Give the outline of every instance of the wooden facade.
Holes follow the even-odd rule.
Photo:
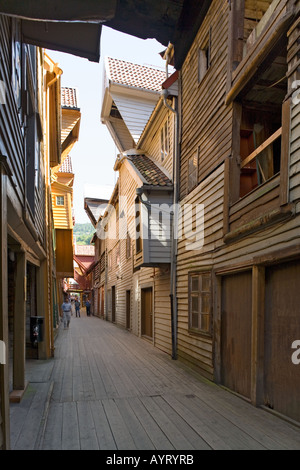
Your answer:
[[[59,323],[58,301],[59,286],[57,281],[55,260],[57,248],[61,249],[65,258],[72,243],[72,228],[68,239],[58,236],[55,243],[53,236],[54,229],[50,181],[57,185],[64,185],[71,205],[70,173],[60,173],[60,178],[54,177],[66,155],[78,138],[80,115],[78,108],[72,111],[73,127],[70,135],[62,135],[62,125],[69,125],[62,116],[60,78],[62,71],[41,48],[41,38],[28,39],[28,24],[17,18],[0,15],[0,154],[1,176],[1,276],[0,339],[6,347],[5,364],[0,364],[0,448],[10,449],[9,402],[21,400],[26,388],[25,373],[26,358],[48,359],[54,355],[54,341],[56,328]],[[32,317],[42,317],[40,322],[42,332],[37,345],[32,343],[31,332]],[[73,254],[71,250],[71,264],[67,267],[73,277]],[[70,210],[67,223],[73,228],[73,218]],[[51,174],[51,168],[56,170]],[[58,258],[58,264],[63,260]]]
[[[176,151],[175,114],[158,102],[132,152],[123,152],[115,165],[119,178],[111,203],[110,222],[116,225],[115,241],[98,240],[99,248],[97,306],[100,316],[130,329],[135,334],[148,338],[159,348],[178,357],[206,377],[242,396],[255,405],[264,406],[295,421],[300,419],[297,392],[299,385],[297,366],[292,360],[292,344],[300,335],[299,309],[295,290],[299,284],[299,147],[299,2],[284,0],[262,1],[258,9],[255,1],[230,2],[213,0],[179,71],[178,135],[176,141],[180,143],[178,200],[180,204],[178,240],[171,248],[171,263],[147,267],[141,245],[122,233],[122,197],[126,195],[131,204],[140,202],[142,178],[134,169],[134,156],[144,154],[160,166],[176,187]],[[161,138],[165,124],[171,138],[168,158],[162,161]],[[176,303],[170,304],[172,269],[176,265]],[[111,132],[121,135],[122,115],[115,113],[121,124]],[[129,228],[138,222],[133,215],[127,221]],[[140,205],[137,215],[142,218],[144,207]],[[129,256],[128,242],[132,250],[132,260]],[[150,196],[143,201],[152,203]],[[173,99],[172,107],[178,109]]]
[[[170,297],[171,253],[171,244],[173,192],[173,155],[174,151],[173,138],[175,127],[174,111],[167,108],[158,94],[150,90],[150,94],[156,96],[156,105],[152,105],[150,119],[139,128],[138,140],[134,130],[140,125],[139,116],[134,119],[133,104],[140,100],[139,109],[144,106],[148,90],[140,91],[129,70],[136,69],[136,65],[121,63],[127,71],[126,79],[133,82],[131,93],[127,100],[129,113],[124,114],[121,101],[116,98],[113,123],[116,123],[116,110],[120,108],[118,120],[122,122],[131,119],[131,139],[126,140],[135,144],[134,148],[122,152],[118,157],[114,167],[119,176],[114,190],[105,212],[94,225],[96,229],[95,241],[97,260],[93,269],[94,277],[94,313],[128,329],[133,333],[146,339],[167,353],[172,354],[172,334]],[[168,101],[169,107],[174,106],[178,95],[177,75],[171,80],[172,88]],[[104,98],[102,115],[105,116],[109,107],[107,103],[112,103],[109,85]],[[122,134],[122,124],[114,127],[114,141],[120,143]],[[167,75],[158,71],[160,87]],[[107,124],[111,131],[112,115]],[[143,67],[139,66],[139,74]]]
[[[77,92],[76,88],[59,87],[60,121],[60,163],[52,166],[51,171],[51,197],[53,218],[53,222],[55,233],[55,268],[58,290],[57,295],[60,306],[62,304],[65,293],[63,280],[66,278],[73,278],[74,274],[73,257],[74,259],[73,236],[73,228],[75,221],[73,210],[73,191],[74,175],[72,167],[72,160],[69,154],[79,138],[80,125],[81,121],[81,113],[78,105]],[[49,63],[51,63],[52,67],[58,67],[52,61],[48,58]]]
[[[22,42],[22,21],[0,15],[0,53],[1,57],[0,76],[2,90],[0,108],[1,198],[1,239],[2,267],[1,276],[2,296],[0,312],[1,326],[1,340],[6,344],[6,362],[0,366],[1,405],[0,412],[1,417],[0,448],[8,449],[10,440],[9,429],[9,401],[20,401],[26,388],[25,371],[25,360],[29,357],[48,358],[54,355],[54,324],[55,298],[52,294],[54,289],[54,280],[52,276],[54,261],[50,199],[50,160],[60,158],[58,151],[60,140],[58,131],[59,120],[52,127],[48,122],[53,112],[58,116],[56,94],[53,90],[45,57],[43,49]],[[42,316],[42,340],[33,347],[30,333],[31,317]]]
[[[299,40],[299,2],[277,1],[264,2],[258,16],[254,0],[241,2],[213,1],[184,62],[181,72],[181,114],[182,118],[180,192],[181,206],[204,204],[204,241],[199,250],[189,250],[185,236],[179,241],[177,262],[178,326],[178,355],[206,376],[250,400],[253,404],[265,406],[296,421],[300,421],[300,409],[296,388],[300,386],[297,368],[291,359],[293,341],[300,336],[300,318],[295,286],[300,285],[299,268],[299,206],[298,202],[299,164],[299,100],[292,97],[299,75],[299,52],[296,44]],[[209,300],[205,290],[188,282],[191,275],[203,282],[206,272],[210,277]],[[209,328],[203,327],[200,321],[193,323],[196,312],[202,320],[207,312],[211,318]],[[194,155],[196,162],[196,182],[191,170]],[[200,59],[206,53],[205,72],[201,74],[202,63]],[[190,294],[196,299],[193,305],[189,302]]]

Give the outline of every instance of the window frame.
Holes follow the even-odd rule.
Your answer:
[[[64,207],[65,205],[65,196],[63,195],[58,195],[54,196],[56,197],[56,206],[60,207]],[[63,199],[63,204],[59,203],[58,200],[59,198],[60,200]]]
[[[193,154],[193,155],[188,158],[187,180],[187,190],[189,194],[192,191],[197,187],[198,183],[199,162],[199,147]],[[194,171],[190,172],[190,164],[192,160],[193,162],[193,170]],[[191,177],[193,177],[192,181]]]
[[[168,157],[169,153],[169,123],[167,118],[163,125],[160,132],[160,138],[161,158],[161,162],[162,162]]]
[[[211,42],[212,32],[212,28],[210,25],[208,33],[208,36],[202,46],[199,47],[198,52],[198,84],[200,84],[204,78],[211,67]]]
[[[136,254],[137,254],[141,253],[143,249],[142,236],[142,211],[141,202],[139,198],[136,198],[135,203],[135,234]]]
[[[126,243],[126,258],[127,260],[131,258],[132,254],[131,239],[129,232],[127,232]]]
[[[212,322],[213,306],[212,283],[212,270],[206,270],[204,271],[193,271],[188,273],[188,328],[189,332],[195,334],[199,334],[212,337]],[[204,276],[209,282],[209,289],[204,291],[203,287],[203,280]],[[193,299],[198,298],[198,312],[193,311]],[[208,304],[208,312],[201,311],[204,303],[204,295]],[[198,286],[198,290],[193,290],[193,279],[197,279]],[[207,327],[201,327],[202,320],[204,319],[204,316],[207,316]],[[197,327],[194,323],[195,319],[194,317],[196,313],[197,317]]]

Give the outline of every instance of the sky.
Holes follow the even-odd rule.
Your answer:
[[[103,84],[103,63],[106,56],[165,70],[165,62],[159,54],[166,48],[154,39],[142,40],[107,27],[103,25],[102,30],[100,48],[100,63],[91,62],[86,59],[48,49],[47,53],[55,63],[56,62],[63,71],[61,82],[62,87],[77,88],[79,106],[81,111],[81,120],[79,138],[70,152],[74,174],[73,199],[73,204],[75,215],[75,223],[86,223],[91,222],[84,209],[84,197],[109,198],[118,176],[113,168],[116,157],[119,152],[106,126],[102,124],[100,118],[102,102]]]

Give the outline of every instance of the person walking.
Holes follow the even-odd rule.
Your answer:
[[[76,317],[80,317],[80,302],[77,296],[75,299],[75,309]]]
[[[71,311],[72,309],[71,304],[68,297],[66,297],[62,305],[62,311],[63,317],[64,329],[70,328],[69,327],[70,322],[71,318]]]
[[[89,299],[87,299],[85,304],[86,306],[86,310],[87,316],[90,316],[90,307],[91,305]]]

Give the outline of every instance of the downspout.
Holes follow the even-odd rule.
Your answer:
[[[173,183],[174,187],[173,198],[173,207],[171,231],[171,257],[170,280],[170,293],[171,315],[172,345],[172,359],[177,360],[177,321],[178,317],[177,308],[177,292],[176,281],[177,259],[177,249],[178,227],[178,217],[179,213],[178,209],[179,191],[179,177],[178,172],[179,168],[179,164],[178,160],[179,156],[178,146],[179,140],[178,135],[179,137],[177,101],[174,97],[175,105],[173,109],[167,102],[168,90],[162,89],[161,94],[165,107],[171,111],[174,115],[174,135],[173,158]]]

